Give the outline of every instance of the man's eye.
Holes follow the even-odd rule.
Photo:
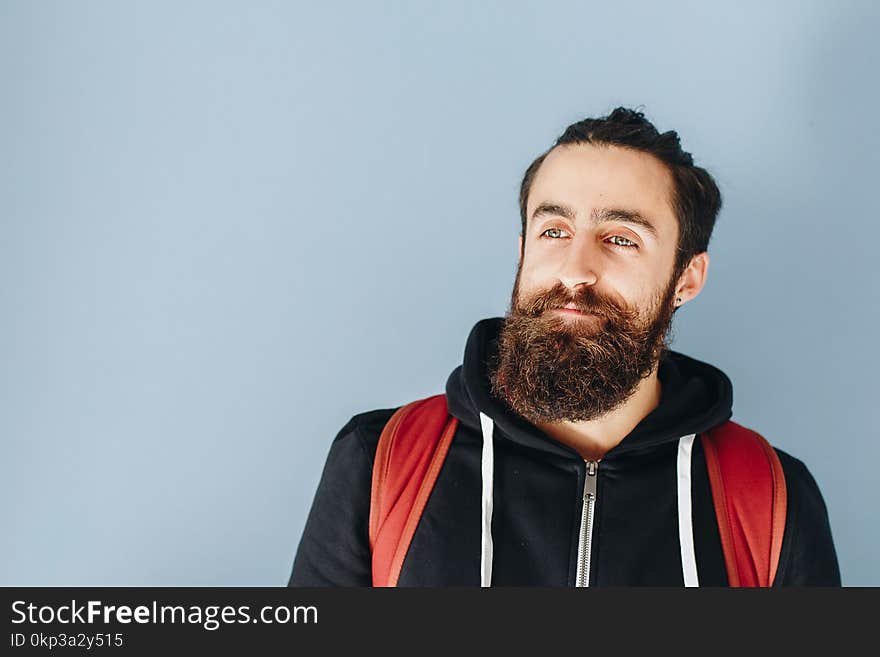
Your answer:
[[[559,228],[549,228],[541,233],[542,237],[544,235],[552,239],[557,239],[563,237],[563,233],[567,232]]]
[[[637,248],[637,244],[619,235],[615,235],[608,239],[612,240],[615,245],[626,248]],[[613,240],[618,240],[614,242]]]

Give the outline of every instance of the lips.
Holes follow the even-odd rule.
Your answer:
[[[590,312],[582,310],[571,304],[569,304],[563,307],[557,307],[550,310],[553,312],[563,315],[567,315],[581,317],[591,317],[595,315]]]
[[[565,313],[571,313],[583,315],[590,315],[595,314],[588,310],[585,310],[574,303],[570,302],[564,306],[555,308],[555,310]]]
[[[555,305],[549,308],[545,311],[548,317],[553,316],[565,318],[572,321],[585,322],[589,322],[598,325],[603,325],[608,321],[607,316],[603,313],[595,311],[588,305],[579,305],[575,302],[569,302],[562,306]]]

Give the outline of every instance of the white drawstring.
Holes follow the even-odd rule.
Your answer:
[[[677,463],[678,520],[681,557],[683,577],[685,587],[699,587],[699,582],[695,555],[692,511],[692,494],[691,471],[692,450],[695,434],[690,434],[679,439]]]
[[[483,443],[481,461],[482,495],[481,563],[480,568],[481,587],[491,587],[493,553],[493,545],[491,528],[493,509],[493,489],[494,467],[493,432],[494,421],[489,417],[480,411],[480,418],[483,437]]]

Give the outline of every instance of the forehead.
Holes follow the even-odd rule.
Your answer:
[[[625,208],[650,218],[661,236],[674,240],[678,231],[677,221],[672,207],[673,181],[671,173],[661,161],[649,154],[614,146],[583,144],[570,144],[556,147],[547,154],[533,181],[527,202],[527,214],[529,218],[539,204],[549,202],[568,205],[574,208],[579,216],[589,217],[593,210],[604,208]]]

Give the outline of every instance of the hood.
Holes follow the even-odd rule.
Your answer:
[[[728,377],[718,368],[669,349],[660,360],[658,374],[662,387],[660,403],[616,446],[607,452],[603,460],[632,450],[677,440],[682,436],[707,430],[730,419],[732,412],[732,386]],[[446,395],[450,412],[466,425],[480,432],[482,428],[480,413],[493,421],[499,435],[528,447],[571,458],[581,458],[576,451],[551,438],[532,424],[512,411],[503,401],[491,393],[487,367],[490,357],[497,349],[497,339],[504,320],[496,317],[482,320],[473,327],[466,342],[463,363],[452,372],[446,384]]]

